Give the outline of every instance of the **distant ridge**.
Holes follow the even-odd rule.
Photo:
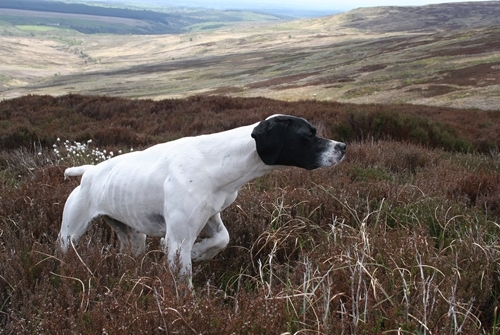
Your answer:
[[[480,2],[467,2],[439,4],[434,5],[398,7],[392,6],[361,8],[337,15],[343,22],[344,27],[377,32],[395,32],[399,31],[432,32],[443,30],[464,29],[468,29],[500,24],[500,1],[482,1]]]
[[[21,0],[2,0],[0,3],[0,8],[16,9],[23,10],[76,14],[102,16],[125,18],[143,20],[150,20],[156,22],[161,22],[168,25],[168,21],[167,18],[172,15],[161,13],[149,10],[136,10],[121,8],[115,8],[99,6],[95,6],[73,3],[67,3],[60,1]]]

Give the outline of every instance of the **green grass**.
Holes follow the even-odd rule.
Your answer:
[[[51,26],[31,25],[19,25],[15,28],[25,31],[36,32],[44,32],[62,29],[55,26]],[[63,28],[63,30],[69,31],[68,30]]]
[[[229,25],[231,25],[226,22],[206,22],[202,23],[194,24],[186,28],[186,31],[193,32],[205,31],[214,30],[229,26]]]

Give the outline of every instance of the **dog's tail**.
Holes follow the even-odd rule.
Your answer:
[[[68,168],[65,170],[64,175],[65,179],[68,177],[80,176],[82,175],[88,170],[96,166],[92,165],[83,165],[81,166],[80,166]]]

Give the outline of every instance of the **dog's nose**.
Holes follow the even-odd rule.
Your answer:
[[[346,150],[346,146],[347,147],[345,143],[342,143],[340,142],[336,144],[335,147],[336,150],[342,152],[344,154]]]

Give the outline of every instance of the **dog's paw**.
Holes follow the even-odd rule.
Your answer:
[[[191,260],[194,262],[205,260],[205,259],[203,256],[203,252],[199,249],[201,248],[200,244],[202,243],[195,243],[193,246],[191,253]]]

